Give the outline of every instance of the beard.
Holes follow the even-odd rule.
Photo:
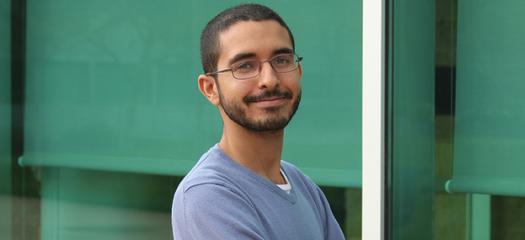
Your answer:
[[[218,89],[220,104],[228,117],[237,124],[249,130],[256,132],[265,132],[282,130],[286,127],[296,112],[299,106],[301,97],[301,91],[292,103],[292,109],[286,113],[282,113],[282,106],[274,107],[269,107],[264,109],[265,114],[265,118],[259,119],[249,119],[246,114],[246,109],[241,106],[241,104],[249,105],[251,103],[259,99],[271,97],[282,97],[288,99],[293,99],[293,94],[287,91],[285,92],[275,89],[271,91],[266,91],[256,96],[247,96],[242,99],[242,103],[225,99],[220,89]]]

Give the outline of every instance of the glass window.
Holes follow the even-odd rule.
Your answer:
[[[69,1],[26,2],[0,1],[0,139],[0,212],[9,212],[0,216],[0,239],[171,239],[170,213],[172,197],[178,183],[203,153],[219,139],[221,128],[219,113],[199,93],[196,84],[197,75],[201,73],[199,49],[200,32],[211,16],[236,3],[200,1],[183,2],[159,0],[151,2],[135,1]],[[284,17],[295,35],[297,53],[304,58],[303,96],[301,108],[287,130],[283,158],[294,163],[322,187],[343,230],[349,239],[360,239],[361,203],[361,59],[362,1],[340,1],[321,5],[314,1],[301,1],[293,3],[266,2]]]
[[[391,225],[389,236],[393,239],[473,239],[477,240],[494,239],[525,239],[525,232],[522,227],[525,222],[525,179],[523,157],[525,146],[525,133],[520,124],[525,120],[523,93],[525,86],[523,79],[525,62],[521,56],[524,51],[525,32],[520,24],[525,20],[522,13],[525,7],[521,1],[515,0],[501,2],[444,0],[432,2],[418,1],[391,1],[390,56],[389,89],[390,97],[389,146],[391,150],[389,157],[391,193],[389,203],[391,207],[390,217]]]

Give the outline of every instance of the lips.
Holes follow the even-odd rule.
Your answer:
[[[261,102],[270,101],[274,101],[283,99],[287,99],[284,97],[273,97],[269,98],[265,98],[256,100],[253,102]]]
[[[252,104],[262,108],[274,107],[278,107],[284,104],[287,100],[287,98],[281,97],[275,97],[271,98],[266,98],[262,99],[252,102]]]

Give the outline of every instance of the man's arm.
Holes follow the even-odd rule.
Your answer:
[[[343,240],[345,239],[341,229],[338,223],[335,218],[328,202],[324,194],[319,187],[316,187],[320,198],[325,215],[325,239],[336,240]]]

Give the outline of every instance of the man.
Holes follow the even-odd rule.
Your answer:
[[[173,235],[175,239],[285,239],[289,240],[326,239],[344,239],[343,235],[322,192],[314,183],[291,164],[281,160],[283,144],[284,129],[298,108],[301,96],[301,58],[296,55],[292,33],[279,15],[265,6],[254,4],[244,4],[223,11],[208,23],[201,35],[201,57],[205,74],[198,76],[198,86],[203,95],[218,108],[223,121],[223,133],[220,142],[207,151],[179,185],[174,197],[172,212]]]

